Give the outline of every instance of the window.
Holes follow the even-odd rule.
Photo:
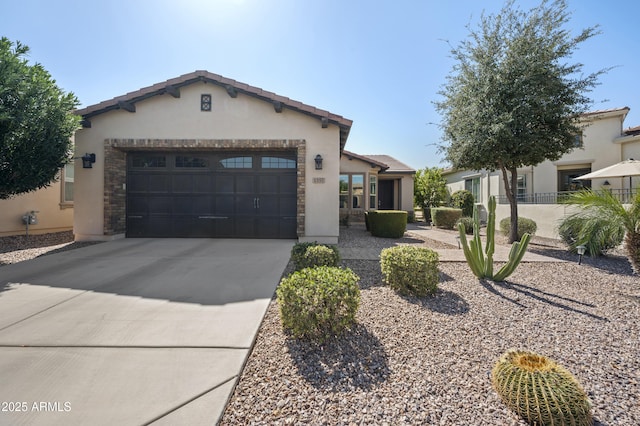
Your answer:
[[[471,192],[474,198],[474,203],[478,203],[482,202],[481,198],[480,183],[480,177],[475,177],[473,178],[465,179],[465,189]]]
[[[348,208],[349,188],[349,175],[340,175],[339,182],[339,204],[340,208]]]
[[[223,168],[252,168],[253,166],[252,162],[253,158],[251,157],[234,157],[230,158],[227,158],[219,161]]]
[[[364,175],[360,174],[355,174],[357,175],[352,175],[352,203],[351,208],[358,209],[363,209],[364,193]]]
[[[364,209],[364,199],[365,193],[364,174],[341,174],[339,182],[339,204],[341,209]]]
[[[267,169],[267,168],[274,169],[296,169],[296,161],[292,159],[276,157],[262,157],[261,162],[261,167]]]
[[[183,156],[175,156],[175,167],[180,168],[206,168],[210,165],[208,159],[199,157]]]
[[[74,163],[68,163],[62,170],[63,181],[62,192],[62,204],[68,204],[73,203],[74,199]]]
[[[135,155],[132,159],[132,167],[157,168],[161,168],[166,167],[166,156],[162,155]]]
[[[527,192],[527,182],[526,175],[518,175],[517,178],[517,197],[518,201],[524,201],[526,200]]]
[[[583,146],[583,138],[582,134],[576,134],[574,137],[574,147],[578,148]]]
[[[370,197],[369,206],[370,209],[375,209],[377,205],[376,199],[377,195],[377,176],[370,176],[370,188],[369,193]]]
[[[571,191],[575,191],[580,190],[584,188],[591,188],[591,180],[577,180],[577,177],[591,172],[591,168],[586,168],[582,169],[560,170],[558,172],[558,192]]]

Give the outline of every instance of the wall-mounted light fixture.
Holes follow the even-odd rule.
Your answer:
[[[321,155],[319,153],[315,158],[315,169],[318,170],[322,170],[323,166],[323,159]]]
[[[82,159],[83,168],[92,168],[92,164],[96,162],[96,157],[95,153],[87,153],[81,157],[78,157]]]
[[[603,184],[602,185],[602,186],[607,187],[611,186],[610,185],[609,181],[607,180],[605,180]]]

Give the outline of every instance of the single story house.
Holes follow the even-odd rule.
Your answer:
[[[76,167],[74,195],[74,231],[76,240],[102,240],[123,237],[214,237],[237,238],[296,238],[300,241],[337,243],[342,196],[338,196],[343,167],[349,156],[361,163],[359,171],[349,170],[348,197],[358,196],[366,204],[351,205],[350,210],[370,208],[379,202],[377,186],[363,188],[365,177],[368,182],[382,171],[389,172],[380,182],[392,189],[384,190],[384,205],[412,210],[413,186],[410,195],[402,193],[411,171],[397,168],[388,157],[363,160],[343,151],[353,122],[341,116],[207,71],[196,71],[78,110],[83,126],[75,135],[76,156],[96,154],[92,169]]]
[[[583,146],[575,149],[556,161],[546,161],[536,166],[530,166],[519,169],[517,185],[519,216],[533,219],[538,225],[537,235],[557,239],[557,224],[571,212],[571,208],[558,202],[562,194],[583,188],[608,189],[626,199],[639,187],[640,177],[587,180],[576,180],[580,176],[631,158],[640,159],[640,132],[638,128],[623,130],[624,121],[630,109],[626,107],[587,112],[580,117],[583,128],[582,134],[575,137],[577,142],[580,138]],[[482,213],[486,214],[489,196],[496,196],[498,203],[495,216],[498,221],[510,215],[509,204],[506,194],[502,173],[498,171],[490,172],[486,170],[475,171],[448,169],[443,172],[450,193],[463,189],[471,191]]]
[[[405,164],[388,155],[360,155],[344,150],[342,154],[340,165],[340,189],[339,196],[340,218],[348,217],[357,220],[362,220],[364,211],[377,209],[384,210],[403,210],[413,215],[414,193],[414,178],[416,171]]]

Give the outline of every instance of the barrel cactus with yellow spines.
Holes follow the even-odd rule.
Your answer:
[[[492,384],[505,404],[532,425],[570,425],[575,426],[592,425],[591,406],[586,394],[578,382],[570,372],[547,357],[529,351],[511,350],[503,354],[492,370]]]

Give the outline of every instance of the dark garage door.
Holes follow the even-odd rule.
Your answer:
[[[296,238],[297,186],[296,152],[255,153],[237,152],[211,153],[194,153],[134,152],[127,155],[127,237],[212,237],[251,238]]]

